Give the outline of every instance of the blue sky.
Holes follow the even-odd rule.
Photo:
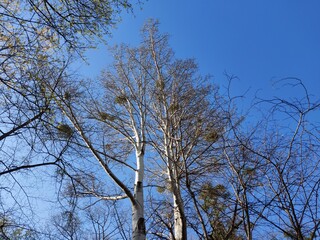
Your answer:
[[[260,88],[264,96],[273,96],[272,81],[285,77],[296,77],[301,79],[314,95],[318,94],[320,87],[320,0],[314,0],[303,1],[299,0],[245,0],[241,1],[237,0],[149,0],[143,4],[142,10],[135,8],[135,16],[126,13],[122,15],[122,22],[112,31],[113,37],[106,39],[110,45],[123,42],[133,45],[139,44],[139,31],[144,22],[149,18],[157,18],[160,22],[160,30],[171,35],[171,45],[178,58],[195,58],[199,64],[201,73],[213,75],[213,81],[221,86],[226,85],[226,80],[224,72],[237,76],[239,79],[235,86],[237,94],[251,87],[253,93]],[[82,66],[81,70],[85,76],[95,77],[99,75],[101,70],[111,61],[107,48],[102,45],[96,50],[88,51],[88,66]]]

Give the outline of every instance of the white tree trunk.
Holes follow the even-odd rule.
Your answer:
[[[135,177],[134,192],[134,196],[135,202],[132,207],[132,224],[133,230],[132,239],[135,240],[145,240],[146,238],[146,232],[144,214],[144,203],[143,188],[144,166],[144,154],[143,150],[138,150],[136,151],[137,163],[137,168]]]
[[[184,207],[183,202],[180,191],[179,183],[175,179],[173,182],[175,185],[172,190],[173,192],[172,197],[173,195],[173,201],[174,221],[174,239],[177,240],[186,240],[187,238],[186,224],[186,220],[184,211]]]
[[[171,152],[167,146],[166,151],[169,157],[167,157],[167,172],[169,179],[171,187],[173,203],[174,223],[174,236],[172,236],[172,239],[179,240],[187,240],[186,221],[184,210],[184,203],[182,197],[181,198],[180,186],[177,169],[175,165],[172,161],[172,156]]]
[[[172,239],[179,240],[187,240],[186,221],[184,210],[184,205],[183,200],[181,196],[179,179],[178,174],[177,167],[174,162],[173,145],[168,137],[172,134],[168,133],[164,135],[164,142],[165,150],[167,165],[167,173],[169,180],[172,193],[173,202],[174,224],[174,236],[171,236]],[[166,133],[167,128],[163,129]],[[169,126],[168,122],[165,126]]]
[[[179,208],[179,204],[176,196],[174,195],[173,194],[174,206],[174,234],[175,240],[185,240],[186,238],[185,225],[184,214],[182,213],[181,212]]]

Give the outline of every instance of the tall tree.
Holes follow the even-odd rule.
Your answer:
[[[98,108],[98,113],[101,120],[119,136],[126,139],[133,147],[135,154],[136,162],[135,166],[134,195],[134,201],[132,201],[132,215],[133,239],[144,239],[146,234],[144,211],[144,181],[146,141],[146,131],[147,111],[149,98],[148,94],[150,82],[150,78],[147,73],[147,69],[149,69],[150,65],[148,57],[143,46],[138,48],[130,48],[122,46],[114,50],[115,54],[115,61],[113,65],[114,71],[105,71],[103,75],[103,83],[105,87],[105,98],[102,107]]]
[[[172,193],[173,223],[172,239],[187,239],[187,229],[188,223],[186,205],[191,200],[185,197],[189,195],[196,209],[196,213],[202,223],[202,230],[206,236],[206,231],[196,198],[194,194],[196,182],[206,178],[210,173],[214,173],[217,165],[215,158],[219,153],[216,143],[224,131],[225,123],[223,113],[220,108],[221,100],[219,96],[217,87],[209,83],[208,77],[203,77],[199,74],[197,65],[193,59],[180,60],[176,59],[168,43],[168,35],[160,33],[157,22],[150,21],[144,31],[144,41],[147,46],[154,69],[150,74],[154,82],[151,102],[149,103],[150,119],[148,126],[148,131],[151,143],[162,161],[158,161],[158,164],[164,166],[165,176],[167,183],[166,187]]]
[[[115,59],[113,66],[109,70],[104,72],[102,76],[102,86],[103,97],[97,97],[97,92],[87,92],[87,100],[83,101],[73,101],[72,96],[69,100],[65,98],[66,93],[70,93],[72,89],[63,88],[63,92],[56,92],[57,97],[56,102],[59,106],[76,131],[84,146],[98,162],[107,175],[114,181],[118,189],[114,196],[102,195],[107,189],[101,190],[82,180],[78,182],[78,192],[82,195],[97,197],[104,200],[117,200],[128,198],[132,206],[132,239],[145,239],[146,235],[146,231],[144,215],[144,189],[143,185],[144,177],[144,162],[146,143],[146,124],[148,100],[148,96],[147,92],[150,79],[145,68],[149,63],[143,47],[135,49],[122,46],[118,48],[114,49]],[[121,172],[130,176],[134,175],[134,182],[128,181],[118,172],[112,169],[115,167],[119,168]],[[93,173],[88,176],[98,180],[100,176]],[[132,161],[132,151],[134,151],[136,161]],[[147,63],[142,66],[141,61]],[[130,186],[134,186],[132,192]],[[81,176],[78,172],[76,176]]]

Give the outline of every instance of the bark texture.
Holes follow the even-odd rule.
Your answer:
[[[143,148],[136,151],[137,164],[137,168],[136,172],[134,190],[134,197],[135,201],[132,205],[132,220],[133,234],[132,238],[135,240],[142,240],[146,239],[146,231],[144,215],[144,198],[143,189],[144,167],[144,153]]]

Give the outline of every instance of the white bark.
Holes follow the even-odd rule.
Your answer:
[[[172,181],[171,182],[172,193],[173,201],[174,221],[174,239],[177,240],[183,240],[187,239],[186,222],[185,214],[184,209],[184,203],[182,197],[181,198],[180,186],[177,174],[176,173],[175,168],[172,163],[171,165],[172,167],[173,168],[169,169]]]
[[[177,197],[173,194],[174,206],[174,236],[176,240],[182,240],[187,238],[184,238],[184,220],[180,210],[182,208],[179,208],[179,201]]]
[[[179,178],[177,168],[175,161],[176,161],[173,151],[172,146],[172,139],[168,138],[172,134],[164,134],[164,141],[166,154],[167,164],[167,172],[169,180],[172,193],[173,204],[174,222],[174,236],[172,236],[172,239],[179,240],[183,240],[187,239],[186,220],[184,210],[184,204],[183,200],[181,196]],[[165,128],[166,132],[168,128]]]
[[[143,189],[144,167],[144,152],[143,148],[139,148],[141,149],[136,150],[137,165],[136,175],[135,176],[134,193],[134,197],[135,201],[132,205],[132,220],[133,234],[132,239],[137,240],[145,240],[146,238],[146,232],[144,214],[144,198]]]

